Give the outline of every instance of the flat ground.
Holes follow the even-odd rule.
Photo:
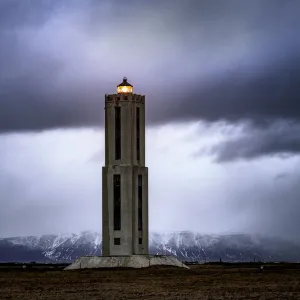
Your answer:
[[[0,299],[70,299],[74,300],[79,299],[141,299],[234,299],[300,299],[300,268],[296,266],[275,265],[271,267],[265,267],[263,274],[260,274],[258,267],[246,267],[202,265],[194,266],[189,270],[173,268],[159,268],[112,270],[77,270],[73,271],[49,270],[27,270],[0,269]]]

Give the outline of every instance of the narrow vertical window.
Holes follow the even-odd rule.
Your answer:
[[[114,188],[113,192],[114,202],[114,230],[121,230],[121,176],[119,175],[113,175],[113,184]]]
[[[140,159],[140,109],[138,106],[136,109],[136,149],[137,161],[141,160]]]
[[[116,106],[115,109],[115,159],[117,160],[121,159],[121,108],[118,106]]]
[[[142,197],[142,175],[138,175],[138,230],[143,230],[143,221],[142,212],[143,214],[142,205],[143,204]]]

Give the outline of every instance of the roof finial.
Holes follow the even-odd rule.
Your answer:
[[[117,92],[118,94],[123,93],[132,93],[133,91],[133,86],[129,83],[127,82],[127,78],[125,77],[123,77],[123,82],[117,86]]]

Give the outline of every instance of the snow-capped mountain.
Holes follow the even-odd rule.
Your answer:
[[[150,233],[149,240],[149,249],[151,254],[170,254],[176,256],[181,260],[186,261],[197,261],[201,262],[208,261],[241,261],[300,261],[300,245],[277,238],[263,237],[264,236],[242,234],[222,235],[205,235],[185,231],[183,232],[159,233]],[[101,255],[101,236],[98,232],[86,231],[78,234],[49,235],[22,237],[13,237],[0,239],[0,262],[15,261],[19,261],[26,262],[30,261],[45,262],[70,262],[81,256],[88,255]]]

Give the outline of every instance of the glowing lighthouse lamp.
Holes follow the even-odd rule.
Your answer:
[[[130,94],[128,93],[132,94],[133,90],[133,86],[127,82],[127,78],[125,76],[123,79],[123,82],[117,86],[117,93],[120,94]]]

